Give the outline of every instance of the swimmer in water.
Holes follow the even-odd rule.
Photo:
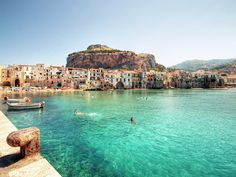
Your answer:
[[[74,113],[75,115],[80,116],[86,115],[86,113],[78,112],[80,111],[75,110]]]
[[[135,124],[136,123],[134,117],[131,117],[130,120],[131,123]]]

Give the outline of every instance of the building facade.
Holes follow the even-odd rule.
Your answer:
[[[2,86],[15,87],[32,87],[63,88],[67,88],[91,90],[123,89],[137,89],[146,88],[151,89],[174,88],[211,88],[224,87],[225,84],[235,86],[235,82],[236,78],[234,74],[220,73],[209,71],[200,70],[195,72],[189,72],[181,70],[176,70],[168,72],[167,71],[163,72],[153,70],[149,71],[133,70],[112,70],[100,68],[96,69],[92,68],[88,69],[59,66],[49,66],[42,64],[38,64],[34,65],[11,65],[7,67],[0,67],[0,83]]]

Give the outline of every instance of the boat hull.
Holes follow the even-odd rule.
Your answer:
[[[7,102],[8,108],[8,110],[24,110],[33,109],[37,109],[44,108],[45,104],[44,102],[36,103],[11,103]]]
[[[23,103],[25,101],[22,99],[6,99],[8,100],[4,100],[3,103],[8,103],[6,102],[11,103]]]

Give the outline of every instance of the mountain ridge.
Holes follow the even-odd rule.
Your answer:
[[[236,58],[231,58],[227,59],[216,59],[202,60],[198,59],[188,60],[185,61],[172,66],[169,68],[174,68],[186,70],[193,71],[200,70],[198,69],[209,70],[215,68],[218,66],[223,65],[227,63],[233,62]]]
[[[218,70],[229,73],[236,73],[236,58],[234,61],[224,64],[220,65],[216,67],[212,68],[212,70]]]

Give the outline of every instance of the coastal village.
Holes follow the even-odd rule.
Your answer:
[[[199,70],[192,72],[176,69],[167,69],[163,71],[153,70],[146,71],[138,70],[110,69],[98,68],[99,69],[89,68],[90,69],[59,66],[48,66],[44,64],[38,64],[34,65],[10,65],[6,67],[0,66],[0,89],[25,89],[26,91],[33,87],[40,89],[52,88],[55,89],[70,89],[93,90],[125,89],[152,89],[191,88],[211,88],[236,87],[236,73],[229,73],[221,71],[209,71]]]
[[[0,66],[0,85],[2,90],[12,89],[15,91],[22,89],[26,91],[33,89],[59,89],[66,90],[70,89],[91,90],[131,89],[167,89],[180,88],[184,89],[197,88],[213,88],[236,87],[236,70],[233,63],[233,69],[199,69],[194,71],[190,71],[173,68],[167,68],[160,64],[156,63],[155,56],[151,54],[143,53],[137,54],[131,51],[124,51],[108,47],[107,45],[96,44],[88,46],[86,50],[72,53],[68,55],[66,66],[51,66],[44,64],[27,65],[17,64],[6,66]]]
[[[0,177],[198,177],[236,177],[236,26],[236,0],[168,1],[161,0],[145,1],[127,1],[51,0],[28,1],[2,0],[0,4],[1,13],[0,22],[0,160]]]

